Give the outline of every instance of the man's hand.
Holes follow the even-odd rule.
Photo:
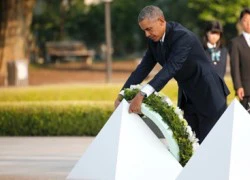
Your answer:
[[[243,101],[244,93],[244,89],[243,88],[239,88],[237,91],[237,95],[241,101],[242,99]]]
[[[123,98],[124,97],[120,94],[119,94],[115,101],[114,105],[115,109],[118,107]]]
[[[141,111],[141,105],[144,98],[144,96],[139,92],[132,100],[130,104],[129,111],[129,113],[136,113],[138,114],[139,113],[140,115]]]

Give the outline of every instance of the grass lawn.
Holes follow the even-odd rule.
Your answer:
[[[34,102],[34,101],[38,102],[45,101],[49,102],[58,101],[72,101],[70,102],[86,101],[86,103],[93,103],[98,101],[113,102],[122,86],[122,84],[79,84],[69,84],[65,85],[59,85],[41,86],[17,87],[0,88],[0,103],[5,104],[25,102]],[[171,80],[164,88],[161,92],[170,97],[173,102],[177,103],[177,85],[175,80]],[[229,76],[225,78],[226,83],[230,89],[231,93],[228,97],[228,104],[232,101],[234,97],[234,92],[232,82]]]

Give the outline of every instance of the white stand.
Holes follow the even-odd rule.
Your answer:
[[[77,180],[81,179],[90,180],[154,180],[152,179],[161,180],[175,180],[182,169],[181,165],[175,159],[166,148],[137,114],[129,114],[128,111],[129,105],[124,99],[119,106],[114,112],[100,132],[70,173],[66,179]]]
[[[227,109],[224,113],[211,131],[193,156],[183,169],[177,180],[249,180],[250,178],[250,117],[247,111],[243,108],[239,102],[235,99]]]

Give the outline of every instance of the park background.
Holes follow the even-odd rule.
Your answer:
[[[158,6],[164,11],[167,21],[175,21],[179,22],[194,32],[202,39],[204,29],[207,22],[213,20],[218,20],[224,25],[224,36],[225,46],[229,43],[230,39],[238,35],[241,31],[238,21],[239,14],[242,8],[250,6],[250,0],[212,0],[208,2],[204,0],[137,0],[133,1],[123,0],[104,1],[92,0],[9,0],[0,2],[0,131],[0,135],[7,136],[29,136],[96,135],[114,110],[113,103],[124,82],[139,62],[146,48],[146,42],[144,34],[140,29],[137,22],[137,15],[144,6],[152,4]],[[69,56],[48,58],[48,42],[66,42],[71,45],[77,42],[82,44],[86,52],[91,52],[91,60]],[[17,76],[10,78],[12,71],[18,71],[16,61],[27,65],[27,78],[23,81],[18,81]],[[162,92],[171,98],[176,105],[177,99],[177,84],[172,79]],[[228,66],[225,80],[231,92],[227,99],[229,104],[234,97],[234,93],[229,66]],[[111,48],[108,43],[105,14],[108,6],[111,20]],[[151,79],[160,67],[157,66],[145,81]],[[112,64],[107,63],[107,59],[112,53]]]

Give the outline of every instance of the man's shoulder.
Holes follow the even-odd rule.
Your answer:
[[[172,27],[173,31],[178,31],[191,32],[190,30],[180,23],[174,21],[171,21],[167,23],[171,26],[169,27]]]
[[[231,43],[237,43],[241,40],[242,36],[243,35],[238,35],[240,36],[237,36],[231,39]]]
[[[169,32],[167,32],[167,37],[168,35],[169,39],[172,39],[172,41],[187,39],[189,39],[189,41],[193,41],[197,38],[195,38],[195,34],[179,23],[175,22],[167,22],[169,23],[168,26]]]
[[[172,30],[172,35],[175,36],[180,36],[184,35],[191,36],[191,37],[195,36],[194,33],[181,24],[177,22],[171,21],[172,22],[167,22],[169,23],[170,31]]]

